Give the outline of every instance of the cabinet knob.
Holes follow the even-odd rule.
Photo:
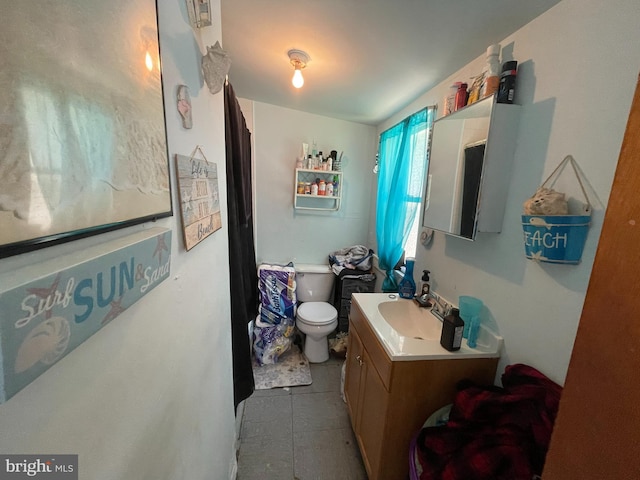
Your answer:
[[[359,366],[361,366],[363,365],[363,363],[361,355],[357,355],[356,358],[357,362],[358,360]]]

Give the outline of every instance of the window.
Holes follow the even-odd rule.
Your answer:
[[[416,132],[416,140],[411,169],[409,188],[407,197],[407,201],[416,204],[415,213],[413,217],[412,224],[405,242],[404,247],[405,257],[415,257],[418,240],[422,214],[421,203],[425,180],[427,172],[428,158],[428,148],[431,131],[431,125],[426,125],[424,129]]]
[[[380,267],[388,274],[383,284],[383,291],[395,291],[397,287],[392,271],[405,252],[407,256],[415,256],[418,234],[421,202],[428,163],[428,147],[435,108],[431,107],[420,110],[384,132],[380,135],[379,152],[379,165],[376,220],[376,234]]]

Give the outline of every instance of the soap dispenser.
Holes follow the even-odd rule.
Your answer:
[[[405,271],[403,279],[399,283],[398,289],[399,297],[407,299],[413,299],[415,295],[416,291],[416,286],[415,282],[413,278],[413,273],[415,258],[406,258],[405,263]]]
[[[423,275],[421,281],[421,287],[420,296],[428,296],[430,292],[430,277],[429,279],[430,271],[428,270],[423,270]]]

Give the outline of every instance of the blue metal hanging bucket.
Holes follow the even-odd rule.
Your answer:
[[[536,261],[552,263],[578,264],[581,259],[591,219],[591,215],[555,215],[551,216],[527,215],[522,215],[522,225],[524,233],[524,243],[526,257]]]

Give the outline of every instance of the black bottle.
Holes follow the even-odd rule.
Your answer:
[[[517,61],[508,61],[503,64],[497,96],[497,103],[503,103],[512,104],[514,100],[517,68]]]
[[[464,322],[460,317],[458,308],[452,308],[451,313],[444,318],[441,336],[440,343],[447,351],[455,351],[459,350],[461,345],[463,336]]]

